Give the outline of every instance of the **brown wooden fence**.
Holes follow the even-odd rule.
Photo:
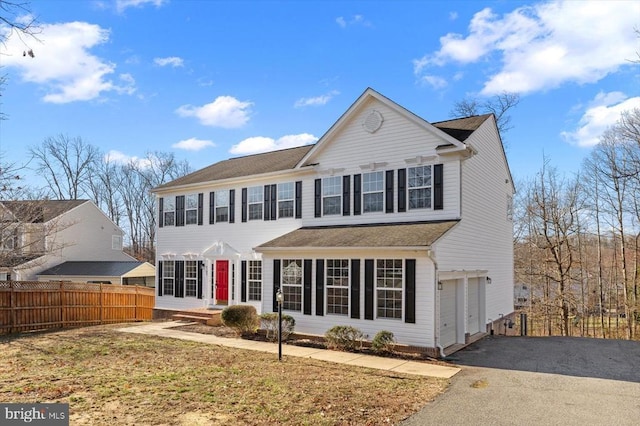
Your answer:
[[[151,320],[154,303],[154,289],[145,287],[63,282],[46,282],[0,281],[0,334],[32,330],[48,329],[145,320]]]

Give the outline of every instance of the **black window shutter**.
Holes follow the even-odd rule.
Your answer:
[[[175,265],[174,288],[174,296],[180,298],[184,297],[184,261],[175,261]]]
[[[276,220],[277,218],[277,184],[273,184],[270,186],[271,190],[271,201],[270,205],[271,215],[271,220]]]
[[[394,184],[394,170],[387,170],[385,176],[385,209],[386,213],[394,213],[394,198],[393,194]]]
[[[234,223],[235,221],[235,189],[230,189],[229,192],[228,215],[229,223]]]
[[[406,291],[405,298],[405,304],[406,308],[405,315],[405,323],[415,323],[416,321],[415,317],[416,277],[416,259],[405,259],[405,287]]]
[[[398,169],[397,174],[398,172],[398,212],[406,212],[406,169]]]
[[[182,196],[176,196],[176,212],[175,225],[178,226],[184,226],[185,222],[185,197],[184,195]]]
[[[163,226],[163,210],[164,198],[160,197],[162,198],[159,198],[159,214],[158,223],[160,228],[164,227]]]
[[[443,210],[443,164],[437,164],[433,166],[434,180],[433,182],[434,190],[434,210]]]
[[[361,194],[362,187],[361,178],[361,174],[355,174],[354,177],[353,200],[354,215],[361,215],[361,203],[362,199]]]
[[[280,287],[281,265],[281,260],[277,259],[274,259],[273,264],[273,312],[277,312],[278,310],[277,292]]]
[[[199,193],[198,196],[198,201],[197,224],[199,225],[203,225],[203,193]]]
[[[370,259],[366,259],[365,262],[364,298],[365,306],[364,318],[368,320],[374,320],[374,260]]]
[[[247,222],[247,188],[242,188],[242,219],[241,217],[242,222]]]
[[[266,185],[264,186],[264,190],[263,205],[264,203],[263,212],[263,218],[266,222],[267,221],[272,219],[270,205],[271,207],[271,194],[270,185]]]
[[[204,271],[203,266],[203,261],[198,261],[197,264],[197,298],[202,300],[203,296],[203,275]]]
[[[214,224],[215,222],[215,192],[210,192],[209,195],[209,224]]]
[[[302,217],[302,181],[296,181],[295,184],[295,218],[298,219]]]
[[[158,281],[157,285],[158,289],[158,296],[163,296],[163,262],[159,260],[158,265]]]
[[[241,261],[241,302],[246,302],[247,300],[247,261],[242,260],[244,261]]]
[[[306,315],[312,315],[312,261],[311,259],[304,259],[303,278],[303,301],[304,305],[303,312]]]
[[[316,315],[320,316],[324,315],[324,259],[317,259],[316,264]]]
[[[351,318],[358,319],[360,318],[360,259],[351,259],[351,280],[350,284],[351,288],[350,290],[351,294]]]
[[[348,174],[347,176],[343,176],[343,215],[346,216],[350,215],[350,177]]]
[[[316,218],[322,216],[322,183],[321,179],[315,179],[315,185],[314,192],[315,204],[314,213]]]

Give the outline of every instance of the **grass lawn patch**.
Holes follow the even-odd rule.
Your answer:
[[[107,325],[52,332],[6,336],[0,337],[0,349],[3,361],[0,365],[0,402],[61,402],[70,404],[70,423],[92,425],[134,425],[289,424],[327,425],[342,424],[396,424],[417,411],[447,388],[448,381],[336,364],[304,358],[286,357],[282,363],[272,354],[114,331],[121,325]]]

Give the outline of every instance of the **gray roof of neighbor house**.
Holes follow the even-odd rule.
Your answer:
[[[38,223],[47,222],[78,206],[88,202],[88,200],[23,200],[19,201],[3,201],[2,203],[20,222],[27,223]]]
[[[298,147],[224,160],[157,187],[153,190],[160,190],[185,185],[201,183],[224,179],[241,177],[259,174],[293,169],[315,145],[307,145]],[[431,124],[446,133],[462,142],[466,140],[491,114],[455,119]]]
[[[38,275],[50,275],[73,276],[122,276],[145,263],[138,261],[68,261],[39,273]]]
[[[368,247],[426,247],[430,246],[441,237],[459,221],[425,222],[385,224],[303,227],[258,246],[257,251],[263,248],[312,248],[325,247],[329,248]]]

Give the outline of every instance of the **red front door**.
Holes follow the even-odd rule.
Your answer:
[[[223,303],[227,303],[228,299],[228,261],[224,260],[216,260],[215,264],[216,286],[216,303],[219,304]]]

